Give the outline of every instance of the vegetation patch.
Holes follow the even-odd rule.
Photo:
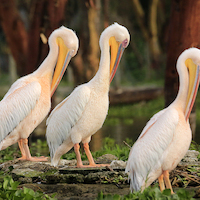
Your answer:
[[[140,192],[134,192],[127,195],[121,196],[117,194],[113,195],[109,194],[106,195],[101,192],[102,193],[99,193],[97,198],[95,199],[98,200],[194,200],[194,192],[192,191],[188,191],[183,189],[179,189],[175,194],[171,195],[171,193],[170,189],[166,189],[162,193],[158,187],[158,185],[155,185],[155,186],[151,188],[151,187],[146,188],[143,192],[139,191]]]
[[[25,187],[21,187],[19,186],[20,182],[16,181],[15,181],[10,177],[9,176],[4,178],[4,182],[2,183],[0,183],[0,200],[6,200],[4,199],[15,200],[56,200],[55,195],[57,194],[54,194],[51,196],[48,195],[43,193],[42,191],[36,191],[36,192],[33,190]]]

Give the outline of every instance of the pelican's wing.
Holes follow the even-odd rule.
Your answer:
[[[41,87],[39,83],[37,82],[32,82],[22,87],[18,87],[14,90],[12,88],[12,92],[8,92],[5,96],[0,103],[0,142],[11,132],[12,132],[15,127],[28,115],[35,106],[40,96],[41,92]]]
[[[55,107],[55,108],[52,112],[47,120],[47,125],[46,136],[48,145],[50,150],[50,154],[53,159],[54,154],[57,149],[70,134],[70,132],[73,127],[81,117],[89,100],[90,96],[90,90],[86,85],[82,85],[78,87],[68,96],[68,97]]]
[[[159,118],[157,120],[145,127],[145,131],[142,136],[141,135],[133,146],[130,152],[128,161],[127,163],[126,172],[129,172],[129,177],[131,181],[131,189],[136,191],[140,190],[142,185],[144,185],[146,180],[150,173],[157,169],[161,166],[163,155],[166,153],[167,149],[171,142],[174,136],[176,128],[178,124],[179,118],[178,112],[174,109],[170,108],[171,109],[165,109],[165,111],[158,114]]]
[[[166,108],[162,110],[157,113],[151,117],[149,121],[148,121],[146,125],[143,129],[141,134],[140,134],[139,138],[143,136],[144,132],[145,134],[146,132],[149,128],[150,127],[154,124],[163,113],[165,113],[165,112],[167,108]]]

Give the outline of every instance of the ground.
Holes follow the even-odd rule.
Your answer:
[[[0,176],[0,181],[2,182],[4,177],[9,174],[15,181],[19,181],[22,183],[18,187],[27,187],[37,191],[39,190],[49,194],[57,193],[57,198],[61,200],[69,199],[73,200],[75,199],[88,200],[95,199],[100,192],[114,194],[124,195],[129,193],[129,185],[127,175],[124,171],[125,171],[126,162],[120,161],[114,156],[107,154],[97,159],[97,162],[111,163],[110,167],[92,168],[80,169],[76,168],[76,160],[61,160],[58,167],[54,167],[50,165],[50,161],[46,162],[39,162],[21,161],[17,159],[0,164],[0,169],[5,173]],[[184,158],[174,171],[171,172],[170,178],[174,188],[185,187],[189,189],[193,188],[196,192],[196,196],[198,197],[200,192],[198,187],[200,184],[199,169],[200,164],[197,157],[199,153],[196,151],[189,151]]]

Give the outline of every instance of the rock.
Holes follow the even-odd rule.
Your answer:
[[[126,162],[125,162],[121,160],[113,160],[110,165],[111,168],[125,168],[126,166]]]
[[[17,180],[22,184],[29,183],[32,183],[32,178],[28,177],[21,177]]]
[[[18,168],[19,169],[14,169],[12,170],[12,174],[14,174],[19,177],[37,177],[43,174],[44,173],[36,170],[33,170],[29,168],[20,169]]]
[[[98,195],[96,190],[110,193],[110,187],[115,186],[117,191],[121,191],[121,189],[126,188],[126,192],[128,193],[129,189],[128,177],[125,173],[126,162],[120,160],[119,161],[117,157],[110,154],[106,154],[96,159],[96,163],[107,164],[111,163],[109,167],[87,168],[76,168],[76,160],[69,160],[61,159],[58,166],[56,167],[51,166],[50,158],[48,162],[35,162],[16,160],[9,161],[0,165],[0,170],[6,174],[0,176],[0,182],[3,182],[4,175],[11,175],[15,181],[19,181],[27,186],[35,188],[41,188],[49,194],[57,192],[59,196],[58,200],[71,199],[72,196],[79,199],[83,195],[87,196],[88,192],[87,188],[90,188],[90,192],[92,195],[95,187],[96,196],[88,197],[88,199],[93,199]],[[181,162],[184,165],[177,169],[188,169],[188,165],[192,164],[192,167],[198,167],[199,162],[197,156],[198,158],[199,151],[188,151],[184,158],[183,158]],[[197,169],[192,175],[196,176],[196,172],[200,171]],[[82,190],[80,189],[80,185],[83,185]],[[84,164],[87,164],[87,161],[84,161]]]
[[[198,160],[197,156],[198,158],[199,152],[198,151],[192,150],[188,150],[186,154],[182,160],[181,159],[180,165],[183,164],[181,165],[194,164],[199,164]]]
[[[82,183],[86,184],[87,183],[91,184],[102,183],[123,183],[127,182],[127,175],[125,172],[126,162],[120,160],[119,161],[117,157],[110,154],[106,154],[96,159],[96,163],[106,164],[111,163],[109,167],[87,168],[76,168],[76,160],[69,160],[61,159],[58,166],[56,167],[51,166],[50,160],[47,162],[35,162],[15,160],[9,161],[4,163],[0,165],[0,169],[6,174],[12,175],[13,179],[17,181],[17,180],[23,183],[34,183],[51,184],[66,183],[70,184],[75,183],[79,184]],[[188,151],[184,158],[182,160],[183,165],[193,164],[199,163],[197,157],[200,152],[194,151]],[[0,176],[0,181],[3,181],[3,176]]]
[[[95,173],[90,173],[87,175],[86,175],[85,179],[85,183],[89,183],[89,184],[98,182],[101,178],[103,174],[102,172],[99,172]]]
[[[58,166],[59,168],[66,167],[76,166],[77,162],[75,159],[73,160],[60,159],[59,164],[58,162]]]
[[[104,155],[103,155],[98,158],[97,158],[95,162],[97,163],[95,164],[110,164],[113,160],[117,160],[119,159],[115,156],[111,154],[106,154]]]

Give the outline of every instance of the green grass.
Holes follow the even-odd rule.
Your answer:
[[[192,191],[188,191],[184,189],[181,189],[177,190],[175,194],[171,195],[171,193],[170,189],[167,189],[162,192],[159,190],[158,185],[155,185],[155,186],[151,188],[151,187],[146,188],[143,192],[139,191],[140,192],[134,192],[127,195],[121,196],[117,194],[113,195],[109,194],[106,195],[101,192],[102,193],[99,193],[97,198],[95,199],[98,200],[194,200],[194,192]]]
[[[12,160],[17,157],[19,157],[19,155],[21,155],[20,151],[18,150],[16,149],[18,148],[8,147],[4,150],[0,151],[0,163],[6,162],[7,161]]]

